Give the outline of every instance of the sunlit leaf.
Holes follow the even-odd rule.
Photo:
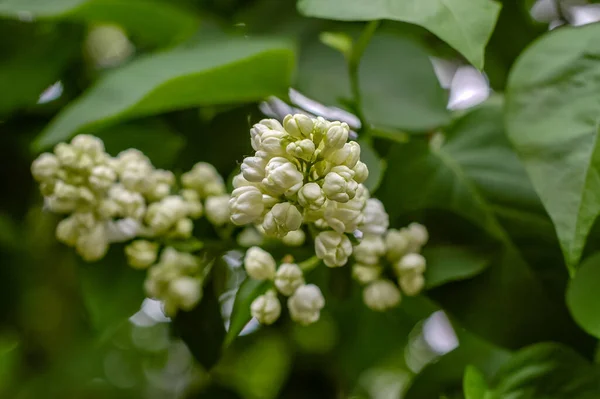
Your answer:
[[[283,93],[287,90],[294,60],[294,54],[288,43],[277,40],[259,39],[232,39],[223,41],[215,40],[144,57],[108,74],[76,101],[62,111],[36,140],[33,147],[39,150],[66,139],[77,133],[106,127],[123,120],[181,109],[204,105],[248,102]]]
[[[494,28],[500,9],[500,4],[490,0],[421,0],[417,2],[410,0],[300,0],[297,7],[304,15],[329,19],[349,21],[364,21],[386,19],[412,23],[426,28],[460,52],[474,65],[478,68],[483,68],[485,46]]]

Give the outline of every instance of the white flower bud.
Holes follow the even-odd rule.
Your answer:
[[[314,283],[297,288],[293,295],[289,298],[287,303],[291,318],[296,322],[302,325],[309,325],[319,320],[321,309],[325,306],[325,300],[320,290]]]
[[[371,198],[367,200],[366,205],[363,211],[364,218],[359,228],[363,233],[368,234],[384,235],[389,227],[389,217],[382,203],[377,199]]]
[[[303,220],[302,215],[296,206],[288,202],[276,204],[265,216],[262,226],[264,228],[266,235],[281,238],[291,231],[298,230],[301,225]]]
[[[317,146],[320,144],[331,124],[331,123],[326,120],[322,117],[318,116],[315,121],[313,119],[314,125],[312,138]]]
[[[251,314],[258,322],[264,325],[269,325],[275,322],[279,317],[281,313],[281,305],[274,291],[271,290],[266,293],[256,298],[250,306]]]
[[[371,282],[363,291],[363,300],[367,307],[376,311],[384,311],[395,307],[400,303],[401,295],[399,290],[394,283],[388,280],[381,279]]]
[[[276,264],[273,256],[269,253],[258,247],[251,247],[246,252],[244,260],[244,265],[247,273],[252,279],[259,280],[271,280],[274,278],[276,270]]]
[[[233,190],[229,203],[229,207],[232,223],[236,225],[242,225],[258,221],[261,217],[264,210],[263,195],[259,189],[253,186],[243,186]]]
[[[415,252],[419,250],[423,246],[426,244],[429,238],[429,235],[426,227],[418,223],[411,223],[408,227],[408,232],[411,237],[411,242],[413,246],[419,248]]]
[[[397,275],[400,276],[411,273],[421,274],[425,272],[426,266],[426,259],[422,255],[415,253],[410,253],[405,255],[399,260],[394,264],[394,269]]]
[[[157,243],[144,240],[136,240],[125,247],[125,253],[127,258],[128,264],[137,269],[145,269],[156,262],[158,254],[158,245]]]
[[[255,227],[251,226],[247,226],[238,234],[237,238],[237,242],[239,246],[246,247],[259,246],[263,244],[264,240],[264,235],[258,231]]]
[[[275,157],[268,162],[264,171],[265,175],[262,183],[267,193],[275,196],[283,194],[287,196],[295,194],[303,185],[303,175],[293,163],[282,157]],[[249,180],[247,176],[243,175]]]
[[[75,246],[80,233],[80,227],[75,217],[71,216],[66,218],[59,222],[56,228],[56,237],[59,241],[64,243],[70,246]]]
[[[282,238],[282,243],[285,245],[292,247],[298,247],[303,245],[305,241],[306,237],[306,235],[303,230],[300,229],[295,231],[291,231]]]
[[[64,143],[59,143],[54,147],[54,152],[58,160],[62,166],[69,168],[75,168],[79,157],[79,155],[75,148],[68,144]]]
[[[97,156],[105,152],[104,144],[101,139],[90,135],[84,134],[79,134],[73,138],[71,142],[71,146],[76,150],[80,151],[89,155],[95,158]]]
[[[189,253],[184,252],[180,252],[175,249],[171,247],[166,247],[161,253],[159,261],[160,265],[169,268],[173,268],[183,273],[193,273],[197,271],[199,265],[199,261],[197,257]]]
[[[230,219],[229,203],[230,197],[229,195],[221,195],[219,196],[212,196],[207,198],[205,205],[206,216],[210,223],[217,226],[221,226],[227,224]]]
[[[298,200],[301,206],[310,210],[316,211],[322,208],[326,201],[326,198],[320,186],[316,183],[311,182],[304,185],[298,192]]]
[[[130,161],[125,165],[124,165],[119,177],[122,185],[128,190],[136,192],[144,193],[150,189],[151,183],[151,175],[153,168],[149,160],[145,159],[144,160]]]
[[[201,217],[203,213],[203,208],[198,192],[191,189],[185,189],[180,192],[180,194],[185,201],[187,206],[187,213],[191,218],[195,219]]]
[[[409,273],[400,277],[398,281],[401,288],[405,295],[412,296],[418,295],[423,289],[425,284],[425,280],[422,274],[416,273]]]
[[[346,235],[331,231],[325,231],[318,234],[315,240],[315,251],[318,258],[323,260],[328,267],[333,267],[344,266],[347,262],[349,257],[352,253],[352,246],[350,241]]]
[[[354,172],[344,165],[334,167],[325,177],[323,185],[323,191],[328,198],[335,201],[344,203],[355,197],[358,184],[353,178]]]
[[[144,197],[139,193],[130,191],[119,185],[113,185],[109,191],[109,198],[116,203],[120,210],[119,214],[124,217],[132,218],[137,220],[141,219],[146,211],[146,207]]]
[[[363,212],[366,202],[366,196],[357,194],[353,199],[345,203],[333,201],[328,201],[324,214],[324,219],[330,227],[339,233],[348,232],[352,232],[358,228],[364,217]]]
[[[355,280],[362,284],[367,284],[372,282],[378,279],[381,275],[382,270],[379,265],[366,265],[358,263],[354,263],[352,270],[352,275]]]
[[[205,198],[209,196],[225,194],[226,189],[222,178],[216,169],[211,164],[204,162],[199,162],[194,165],[192,169],[181,176],[182,185],[187,188],[197,191],[201,198]]]
[[[282,138],[286,133],[284,129],[278,121],[274,119],[265,119],[254,125],[250,132],[251,140],[251,144],[254,150],[257,151],[261,150],[263,134],[264,135],[268,133],[274,135],[278,132]]]
[[[98,191],[106,191],[113,185],[116,180],[117,176],[115,171],[111,168],[104,165],[94,166],[89,177],[89,182],[92,188]]]
[[[312,160],[313,156],[315,152],[315,145],[313,141],[309,139],[304,139],[288,144],[286,148],[286,152],[291,156],[304,160],[308,161]]]
[[[360,263],[370,265],[375,265],[379,263],[379,258],[385,254],[386,250],[385,244],[381,236],[370,234],[366,234],[358,245],[353,248],[353,257]]]
[[[186,276],[182,276],[170,282],[167,295],[165,299],[165,310],[168,315],[175,315],[178,308],[186,311],[192,310],[197,305],[201,298],[202,292],[201,282],[197,279]]]
[[[58,158],[54,154],[48,153],[44,153],[39,156],[32,164],[31,169],[32,174],[35,180],[39,182],[46,182],[51,181],[57,177],[60,168],[60,164]]]
[[[297,114],[293,115],[288,115],[284,118],[283,125],[288,134],[293,137],[301,139],[304,138],[309,137],[313,130],[314,124],[313,120],[309,117],[303,114]]]
[[[386,250],[387,248],[386,257],[390,262],[394,262],[398,260],[404,256],[408,251],[410,239],[405,229],[401,230],[389,229],[385,238]]]
[[[360,161],[359,160],[353,168],[354,173],[355,171],[354,180],[356,181],[360,184],[367,180],[369,173],[368,168],[366,164]]]
[[[280,198],[271,196],[272,195],[264,194],[262,196],[262,201],[266,209],[272,208],[274,205],[280,202]]]
[[[265,177],[265,168],[267,164],[267,159],[257,156],[252,157],[245,157],[241,166],[241,171],[244,178],[250,182],[261,182]]]
[[[323,177],[329,173],[334,166],[333,164],[325,160],[323,160],[315,163],[310,170],[310,174],[313,179],[317,180]]]
[[[289,263],[285,263],[280,265],[277,271],[275,278],[275,285],[278,291],[282,294],[286,296],[290,296],[295,292],[297,288],[304,285],[305,283],[304,277],[302,271],[298,265]]]
[[[188,218],[183,218],[178,220],[172,230],[169,234],[169,237],[176,238],[190,238],[193,232],[194,224],[192,220]]]
[[[284,144],[286,141],[285,139],[284,141],[285,133],[277,131],[269,130],[262,135],[259,149],[259,153],[263,152],[264,153],[271,157],[278,156],[284,156],[286,153]]]
[[[96,261],[102,258],[108,250],[108,241],[106,235],[104,223],[98,223],[85,233],[80,232],[76,245],[76,249],[77,251],[85,261],[91,262]]]
[[[258,186],[258,183],[249,182],[249,181],[244,178],[242,173],[238,173],[240,174],[235,175],[232,180],[232,184],[234,189],[246,186]]]
[[[348,139],[349,133],[349,126],[345,123],[338,124],[332,123],[326,133],[324,143],[326,149],[332,150],[341,149],[346,143]]]
[[[182,218],[186,217],[188,208],[186,203],[182,197],[178,196],[169,196],[162,199],[161,201],[153,203],[148,207],[148,210],[145,216],[145,221],[153,231],[156,234],[164,234],[178,222]]]
[[[327,159],[331,162],[336,165],[342,165],[346,166],[351,169],[355,167],[357,163],[360,159],[360,146],[356,141],[352,141],[345,144],[342,148],[335,151],[329,155]]]

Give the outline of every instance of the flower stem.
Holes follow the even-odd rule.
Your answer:
[[[380,23],[379,19],[368,23],[362,32],[360,36],[352,48],[352,51],[348,59],[348,69],[350,80],[351,90],[354,102],[355,112],[361,121],[365,134],[368,134],[368,129],[364,129],[366,122],[362,109],[362,100],[360,92],[358,70],[360,62],[366,48]]]

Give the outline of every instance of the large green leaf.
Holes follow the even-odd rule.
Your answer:
[[[446,107],[447,95],[439,84],[426,51],[414,41],[401,35],[375,34],[363,55],[358,71],[363,113],[369,124],[379,127],[395,128],[413,131],[426,131],[448,123],[450,119]],[[350,80],[345,59],[341,53],[317,41],[312,41],[302,48],[297,86],[300,91],[326,105],[342,106],[351,101]]]
[[[596,337],[600,337],[600,302],[597,295],[600,291],[600,254],[597,253],[584,261],[574,277],[570,282],[567,293],[567,303],[573,317],[583,329]]]
[[[600,397],[600,375],[598,369],[593,366],[570,348],[551,343],[543,343],[526,348],[517,353],[499,370],[494,379],[491,397],[495,399],[594,399]]]
[[[493,30],[500,8],[499,4],[490,0],[422,0],[418,1],[408,0],[299,0],[298,7],[303,14],[309,16],[329,19],[351,21],[364,21],[382,19],[401,21],[419,25],[429,30],[461,53],[478,68],[483,68],[485,46]]]
[[[465,396],[465,399],[485,399],[487,388],[487,384],[483,375],[476,367],[472,366],[467,366],[464,377],[463,382],[463,388]]]
[[[600,43],[597,39],[600,34],[600,25],[594,24],[585,27],[561,29],[545,36],[531,47],[521,56],[511,72],[507,93],[506,121],[508,135],[524,163],[534,185],[554,223],[567,264],[573,271],[580,259],[588,233],[600,211],[600,153],[597,142],[600,113],[600,61]]]
[[[193,34],[197,29],[199,22],[198,18],[188,11],[182,10],[168,2],[147,0],[3,0],[0,4],[0,17],[20,19],[24,16],[44,20],[64,20],[88,22],[109,22],[118,24],[124,27],[130,34],[144,42],[160,45],[168,45],[186,38]]]
[[[430,291],[430,295],[471,330],[495,342],[508,347],[517,347],[543,339],[566,340],[573,343],[581,337],[568,315],[560,294],[552,297],[532,270],[500,221],[495,211],[497,207],[510,209],[520,214],[543,218],[543,210],[515,154],[511,151],[502,129],[502,108],[500,104],[489,104],[467,114],[449,129],[445,137],[434,138],[430,144],[415,140],[408,144],[393,146],[388,161],[388,172],[378,194],[384,201],[392,220],[402,213],[424,209],[440,209],[452,211],[487,232],[498,244],[497,249],[490,252],[491,264],[485,272],[472,279],[445,285]]]
[[[66,139],[77,133],[104,127],[122,120],[196,106],[256,101],[271,95],[280,95],[287,90],[294,63],[294,54],[289,43],[277,40],[263,39],[233,39],[229,40],[216,40],[141,58],[109,74],[58,115],[33,144],[39,150]]]
[[[144,271],[136,270],[127,265],[123,258],[122,247],[116,247],[111,249],[105,258],[93,264],[82,264],[78,270],[79,278],[81,282],[81,292],[90,323],[101,339],[110,338],[118,328],[139,310],[145,295],[143,291]]]
[[[427,260],[427,269],[425,273],[426,285],[428,289],[453,281],[470,278],[484,271],[489,265],[491,261],[490,256],[486,256],[483,252],[472,248],[447,245],[440,245],[436,246],[425,246],[423,253]]]
[[[445,125],[450,121],[449,114],[446,108],[447,96],[439,84],[428,56],[423,48],[407,38],[385,34],[374,36],[366,49],[359,66],[359,80],[363,111],[365,117],[371,125],[391,127],[409,130],[423,131]]]

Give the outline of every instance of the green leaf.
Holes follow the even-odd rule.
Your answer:
[[[73,60],[80,50],[80,32],[72,27],[51,27],[35,24],[18,24],[14,22],[0,21],[0,36],[5,37],[13,37],[0,52],[2,59],[0,66],[0,86],[4,92],[0,99],[0,116],[19,109],[30,107],[36,104],[43,91],[60,79],[69,62]]]
[[[482,229],[497,241],[497,249],[490,252],[492,262],[485,272],[471,279],[444,285],[427,292],[466,327],[494,342],[507,347],[518,347],[543,339],[563,340],[576,344],[588,343],[570,319],[560,294],[552,295],[535,274],[499,220],[495,210],[497,206],[516,210],[523,214],[543,217],[543,209],[539,210],[539,201],[515,155],[511,150],[502,130],[502,105],[488,104],[465,115],[448,130],[445,137],[433,138],[431,144],[416,139],[407,144],[398,144],[391,149],[388,159],[388,169],[378,194],[386,206],[392,222],[402,213],[426,209],[452,211]]]
[[[384,34],[375,34],[364,53],[358,71],[363,113],[369,124],[378,129],[385,128],[394,128],[415,131],[425,131],[447,124],[450,120],[449,114],[446,108],[447,95],[438,82],[427,52],[413,41],[403,36]],[[346,106],[352,97],[347,65],[343,55],[315,40],[302,48],[297,84],[298,91],[326,105]]]
[[[254,280],[248,277],[247,277],[240,286],[236,295],[231,315],[229,327],[224,341],[224,345],[227,346],[231,344],[251,319],[250,305],[257,297],[263,294],[271,287],[271,283],[268,281],[264,281]]]
[[[134,148],[139,150],[149,157],[155,166],[161,168],[171,167],[177,159],[186,142],[184,137],[171,129],[167,124],[160,120],[152,120],[142,123],[130,123],[114,126],[95,134],[104,141],[106,149],[111,155],[116,156],[119,152],[130,148]]]
[[[221,348],[226,334],[219,303],[212,281],[206,281],[201,301],[195,308],[190,311],[179,311],[173,321],[173,326],[176,332],[186,344],[194,357],[206,370],[210,370],[220,359],[222,352]]]
[[[109,22],[123,26],[130,34],[144,42],[160,45],[169,45],[187,38],[197,30],[200,20],[188,10],[183,10],[167,2],[146,0],[130,0],[126,1],[114,0],[5,0],[0,3],[0,17],[19,19],[24,15],[28,15],[38,20],[66,20],[80,22]]]
[[[584,261],[574,277],[569,283],[566,295],[567,304],[574,319],[584,330],[596,337],[600,337],[600,301],[598,301],[598,294],[600,291],[600,253],[596,253]]]
[[[383,19],[395,20],[419,25],[427,29],[461,53],[477,68],[482,69],[484,62],[484,49],[494,28],[500,9],[500,4],[490,0],[421,0],[417,2],[410,0],[299,0],[298,5],[300,12],[307,16],[337,20],[350,21],[365,21]]]
[[[523,349],[516,354],[505,364],[495,376],[492,390],[495,399],[591,399],[600,397],[600,375],[597,369],[570,348],[552,343],[542,343]]]
[[[579,28],[566,28],[547,34],[522,54],[511,72],[507,92],[506,114],[507,132],[555,226],[567,265],[573,271],[580,259],[587,236],[600,211],[600,177],[600,153],[597,142],[600,100],[597,94],[600,90],[600,43],[596,39],[600,33],[600,25],[593,24]]]
[[[114,247],[103,260],[92,264],[82,263],[79,269],[79,278],[81,282],[81,291],[90,322],[102,340],[108,338],[125,322],[139,310],[145,295],[143,291],[143,284],[145,277],[145,271],[136,270],[127,265],[122,254],[122,248]]]
[[[380,157],[369,142],[365,140],[357,140],[361,147],[361,161],[367,165],[369,171],[369,175],[367,179],[364,183],[371,193],[374,193],[380,185],[383,178],[386,167],[386,161]]]
[[[483,253],[472,248],[446,245],[447,246],[426,246],[423,251],[423,254],[427,260],[427,268],[425,275],[426,285],[428,289],[453,281],[467,279],[481,273],[488,267],[491,262],[490,256]]]
[[[470,365],[466,367],[463,383],[463,388],[465,396],[465,399],[484,399],[486,394],[487,388],[487,384],[484,375],[474,366]]]
[[[114,124],[123,120],[197,106],[258,101],[270,95],[280,95],[287,90],[293,67],[294,54],[289,44],[280,40],[262,39],[222,39],[194,45],[144,57],[108,74],[82,96],[59,114],[34,142],[35,150],[41,150],[83,131],[89,131]]]
[[[446,108],[447,96],[439,84],[428,56],[424,49],[409,39],[380,33],[371,39],[364,53],[359,66],[359,81],[363,110],[366,119],[373,125],[417,131],[423,131],[445,125],[450,121],[449,114]]]

